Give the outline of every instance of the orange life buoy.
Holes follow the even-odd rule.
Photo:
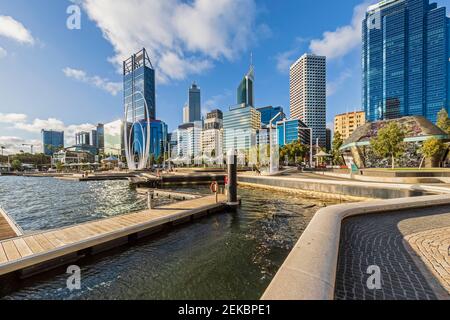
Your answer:
[[[210,186],[211,191],[214,193],[216,193],[218,190],[218,183],[216,182],[212,182]]]

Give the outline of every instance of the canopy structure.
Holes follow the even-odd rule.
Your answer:
[[[332,157],[332,155],[330,154],[325,153],[324,151],[321,151],[314,156],[314,157],[319,158]]]

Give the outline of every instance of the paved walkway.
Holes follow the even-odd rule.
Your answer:
[[[335,299],[416,299],[425,300],[450,298],[450,294],[444,290],[443,278],[438,276],[431,271],[430,264],[435,266],[435,270],[445,270],[449,258],[443,250],[448,241],[449,235],[447,231],[450,226],[450,207],[446,206],[393,213],[365,215],[351,218],[343,222],[341,236],[335,295]],[[381,272],[381,289],[371,291],[367,286],[367,281],[370,275],[366,271],[371,264],[379,267]],[[439,250],[430,250],[433,240],[438,241]],[[414,244],[421,247],[415,255]],[[412,249],[407,243],[405,239],[413,243]]]

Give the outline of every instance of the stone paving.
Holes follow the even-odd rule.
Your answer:
[[[448,236],[447,231],[450,226],[450,207],[436,207],[390,213],[365,215],[350,218],[343,221],[341,235],[335,291],[335,298],[339,300],[352,299],[422,300],[449,299],[450,295],[446,292],[433,273],[427,269],[427,259],[431,264],[443,266],[448,260],[442,248],[448,243]],[[368,289],[367,282],[372,273],[368,273],[369,266],[376,266],[380,267],[381,289]],[[430,244],[438,242],[440,258],[436,255],[436,251],[430,251]],[[415,254],[414,244],[421,246],[419,256]],[[412,249],[405,239],[410,240],[413,244]],[[434,229],[439,229],[440,232],[434,233]],[[424,251],[426,256],[419,258]]]

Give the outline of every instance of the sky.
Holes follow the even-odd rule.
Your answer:
[[[289,116],[289,66],[305,52],[327,56],[327,124],[332,129],[334,114],[361,109],[361,22],[367,6],[378,1],[366,0],[121,0],[1,0],[0,5],[0,145],[6,146],[5,153],[14,153],[20,150],[29,151],[23,144],[33,144],[38,152],[41,147],[40,129],[65,130],[65,145],[73,145],[75,132],[90,129],[97,123],[106,123],[123,118],[123,103],[121,62],[143,47],[147,49],[156,71],[156,116],[167,123],[171,131],[182,123],[182,109],[187,100],[189,87],[194,80],[201,88],[202,114],[216,108],[226,111],[229,106],[236,104],[236,88],[249,67],[252,54],[255,71],[255,100],[257,108],[269,105],[283,106]],[[438,0],[438,5],[450,7],[450,0]],[[80,23],[77,29],[76,13],[79,8]]]

